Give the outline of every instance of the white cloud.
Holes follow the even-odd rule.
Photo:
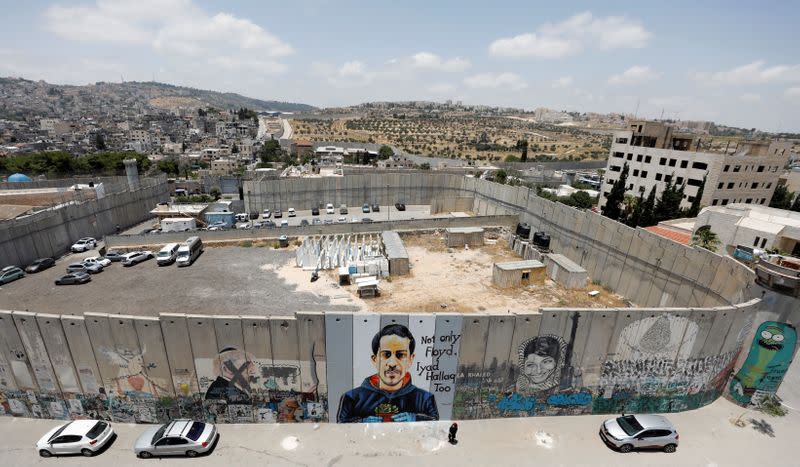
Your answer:
[[[468,60],[457,57],[448,60],[444,60],[438,55],[428,52],[419,52],[411,57],[411,62],[413,67],[423,69],[429,69],[447,72],[461,72],[469,68],[471,64]]]
[[[737,85],[760,84],[775,82],[789,82],[800,81],[800,65],[777,65],[766,68],[763,59],[725,71],[715,72],[699,72],[692,75],[694,79],[708,85]]]
[[[247,69],[267,73],[277,73],[287,70],[286,66],[274,60],[291,55],[294,51],[292,47],[250,20],[225,13],[209,14],[193,4],[191,0],[138,0],[134,2],[123,0],[97,0],[93,5],[83,6],[52,5],[44,11],[44,22],[46,29],[65,39],[86,42],[106,42],[148,47],[152,50],[176,60],[192,61],[192,65],[201,60],[212,66],[231,71]]]
[[[574,80],[572,76],[563,76],[553,81],[552,86],[554,88],[567,88],[571,86],[574,82]]]
[[[786,97],[795,98],[800,98],[800,87],[790,87],[792,88],[787,88],[784,93]]]
[[[618,16],[596,17],[590,12],[584,12],[573,16],[559,23],[542,25],[536,32],[523,33],[509,38],[497,39],[489,45],[490,55],[502,57],[529,57],[554,58],[576,54],[586,48],[605,50],[620,48],[643,48],[652,35],[638,21]]]
[[[439,83],[426,87],[428,91],[435,94],[452,94],[456,92],[456,86],[448,83]]]
[[[526,88],[527,84],[519,75],[512,73],[501,73],[497,74],[489,73],[484,73],[471,76],[464,79],[464,84],[470,88],[483,89],[509,88],[513,90],[520,90]]]
[[[748,93],[744,93],[746,94],[743,94],[738,97],[740,101],[750,103],[760,102],[762,97],[758,94]]]
[[[654,71],[648,66],[634,65],[626,70],[621,74],[612,75],[608,80],[609,84],[620,85],[625,85],[638,84],[658,78],[661,74]]]

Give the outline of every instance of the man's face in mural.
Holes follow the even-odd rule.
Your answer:
[[[244,351],[234,349],[225,351],[219,354],[218,360],[220,376],[229,381],[241,389],[249,392],[251,382],[255,376],[255,370],[254,366]]]
[[[379,379],[380,389],[391,391],[399,390],[403,384],[403,379],[413,362],[414,356],[409,350],[410,339],[394,335],[381,336],[377,353],[371,357]]]
[[[758,341],[760,346],[772,350],[779,350],[783,348],[783,342],[784,338],[783,331],[779,328],[775,326],[767,326],[761,333]]]

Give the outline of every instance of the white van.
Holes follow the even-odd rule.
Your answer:
[[[169,243],[160,250],[156,256],[158,265],[161,266],[172,264],[176,260],[177,256],[178,249],[180,245],[177,243]]]
[[[247,222],[249,219],[249,217],[247,213],[239,213],[235,215],[235,217],[237,222]]]
[[[203,245],[200,237],[194,236],[187,239],[185,243],[179,246],[177,253],[177,258],[176,260],[177,266],[181,267],[190,266],[203,251]]]
[[[333,204],[332,203],[328,203],[326,206],[326,214],[335,214],[335,209]]]

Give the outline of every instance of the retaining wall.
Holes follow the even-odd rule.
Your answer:
[[[91,200],[41,211],[32,215],[0,222],[0,266],[12,264],[24,267],[37,258],[46,257],[56,257],[68,251],[70,246],[79,238],[89,236],[100,238],[115,231],[117,224],[124,228],[134,225],[151,217],[149,212],[157,203],[168,199],[166,177],[161,177],[150,181],[135,191],[123,191],[110,194],[99,200]]]

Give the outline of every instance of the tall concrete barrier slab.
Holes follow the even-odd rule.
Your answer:
[[[190,397],[199,392],[199,388],[186,316],[182,314],[165,314],[160,315],[159,319],[163,338],[163,343],[168,359],[168,363],[171,373],[174,393],[180,397]]]
[[[3,345],[4,355],[7,356],[16,387],[20,391],[38,391],[38,386],[34,378],[34,371],[24,346],[17,331],[12,315],[11,311],[0,310],[0,341]],[[24,410],[27,414],[28,408],[24,406],[12,407],[12,411]]]
[[[164,398],[166,403],[161,405],[164,410],[174,410],[173,406],[166,406],[175,394],[171,370],[168,359],[159,318],[155,317],[137,317],[133,322],[140,346],[143,371],[142,375],[150,384],[155,398]],[[173,412],[174,416],[178,416],[178,412]]]
[[[329,420],[328,408],[329,404],[328,399],[327,366],[325,318],[324,313],[314,312],[298,312],[296,316],[298,327],[298,344],[301,379],[301,393],[303,394],[305,407],[304,414],[304,420],[315,421]]]
[[[326,347],[327,377],[328,390],[330,394],[342,395],[353,388],[353,370],[354,316],[350,313],[325,313],[325,341]],[[340,397],[329,397],[329,421],[335,424],[339,411]]]
[[[489,316],[464,316],[461,334],[461,344],[459,352],[458,369],[455,383],[456,393],[460,396],[454,400],[453,415],[454,419],[475,419],[480,417],[481,386],[484,381],[483,370],[490,320]]]
[[[60,317],[65,337],[69,348],[69,352],[76,370],[82,393],[89,396],[98,396],[102,384],[102,380],[92,348],[92,346],[85,323],[85,318],[77,316],[64,315]]]
[[[59,315],[47,314],[36,314],[35,319],[41,332],[41,335],[60,390],[66,395],[71,394],[71,395],[78,394],[82,392],[73,363],[73,360],[61,322]]]

